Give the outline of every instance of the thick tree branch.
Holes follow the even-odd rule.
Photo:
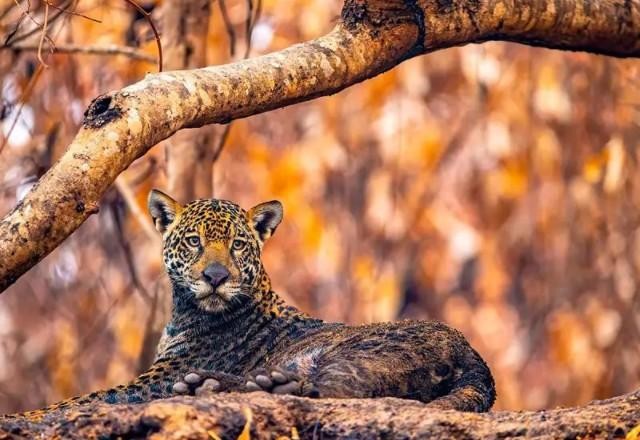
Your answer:
[[[0,224],[0,289],[4,289],[51,251],[97,209],[102,195],[120,173],[157,143],[181,129],[229,121],[320,96],[329,95],[387,70],[407,58],[451,46],[494,39],[572,50],[584,50],[623,57],[640,55],[640,0],[346,0],[342,22],[330,34],[310,42],[294,46],[277,53],[224,66],[150,75],[140,82],[98,98],[89,106],[83,127],[60,160]]]
[[[0,420],[0,440],[4,431],[34,439],[38,434],[46,438],[80,439],[91,438],[237,439],[243,431],[250,432],[252,438],[276,438],[280,436],[305,439],[335,439],[420,438],[443,439],[530,438],[631,438],[640,423],[640,392],[603,401],[597,401],[580,408],[567,408],[533,412],[497,412],[481,414],[435,410],[415,401],[386,398],[382,399],[314,400],[285,396],[274,396],[263,393],[241,394],[223,394],[207,397],[182,397],[135,405],[101,406],[82,407],[47,424],[28,424],[18,420]]]
[[[574,51],[578,50],[620,57],[640,57],[640,2],[633,0],[419,0],[415,1],[401,0],[376,1],[355,0],[346,2],[343,18],[350,23],[362,22],[361,17],[366,17],[370,23],[388,23],[393,16],[399,21],[416,23],[420,28],[420,43],[415,52],[424,53],[458,44],[496,40],[511,41],[529,45]]]

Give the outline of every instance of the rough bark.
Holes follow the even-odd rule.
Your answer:
[[[640,0],[346,0],[341,23],[329,34],[314,41],[294,46],[277,53],[224,66],[149,75],[140,82],[96,98],[88,108],[83,126],[63,156],[15,208],[0,223],[0,289],[4,290],[72,233],[88,216],[97,211],[100,198],[119,174],[154,145],[181,129],[213,123],[222,123],[298,102],[337,92],[353,84],[381,73],[410,57],[455,45],[490,40],[506,40],[569,50],[583,50],[623,57],[640,56]]]
[[[22,431],[12,431],[31,438],[85,439],[90,438],[118,438],[209,439],[264,438],[339,439],[416,438],[451,439],[545,438],[554,439],[626,438],[636,440],[640,431],[640,392],[603,401],[596,401],[580,408],[557,409],[534,412],[497,412],[481,414],[434,410],[418,402],[388,398],[380,399],[314,400],[285,396],[274,396],[263,393],[241,394],[223,394],[205,397],[182,397],[152,402],[147,404],[89,407],[79,409],[59,419],[55,424],[46,426],[36,425],[24,426]],[[0,424],[0,439],[4,438],[2,429],[8,434],[12,428],[7,422]]]

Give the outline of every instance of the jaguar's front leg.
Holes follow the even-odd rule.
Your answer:
[[[247,392],[262,391],[277,394],[287,394],[310,397],[317,397],[317,390],[309,383],[295,373],[279,368],[259,368],[250,373],[245,378],[225,373],[202,370],[191,372],[172,386],[175,394],[200,395],[215,392]]]

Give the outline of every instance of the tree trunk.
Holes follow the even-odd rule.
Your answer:
[[[30,438],[41,436],[46,438],[69,439],[103,438],[224,439],[274,438],[327,439],[429,438],[436,439],[546,438],[555,439],[626,438],[632,440],[640,439],[640,391],[604,401],[595,401],[584,407],[523,412],[497,412],[481,414],[435,410],[415,401],[387,398],[381,399],[315,400],[286,396],[274,396],[263,393],[241,394],[223,394],[205,397],[180,397],[134,405],[106,405],[82,407],[48,425],[24,425],[0,420],[0,439],[4,439],[3,431]]]
[[[214,152],[213,143],[216,137],[214,126],[179,131],[166,142],[168,190],[178,200],[185,203],[194,199],[211,197],[212,189],[212,164]],[[174,70],[193,69],[206,66],[207,39],[212,3],[208,0],[177,0],[163,4],[163,45],[165,56],[165,70]]]

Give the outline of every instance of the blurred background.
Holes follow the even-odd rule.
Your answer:
[[[119,177],[95,214],[65,243],[0,296],[0,413],[36,408],[70,396],[128,381],[151,362],[159,331],[166,320],[170,300],[160,258],[161,243],[146,213],[147,191],[157,186],[185,202],[195,196],[232,199],[247,208],[264,200],[281,199],[286,218],[265,249],[264,262],[278,293],[311,315],[352,324],[409,318],[441,320],[462,331],[488,362],[498,385],[498,409],[535,409],[580,404],[632,391],[640,386],[640,70],[639,62],[496,43],[456,48],[413,59],[387,73],[338,94],[217,127],[185,131],[154,148]],[[157,70],[157,43],[144,9],[160,33],[166,69],[225,63],[276,50],[326,33],[338,22],[341,0],[200,0],[168,2],[111,0],[0,0],[0,214],[5,215],[62,153],[81,125],[84,110],[95,95],[130,84]]]

